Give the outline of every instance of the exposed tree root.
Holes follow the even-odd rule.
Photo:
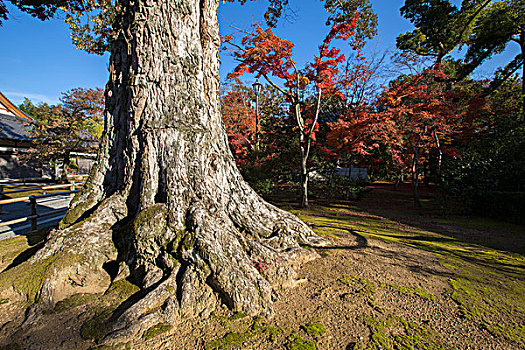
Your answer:
[[[168,232],[164,206],[158,205],[148,210],[149,214],[140,214],[133,228],[138,239],[134,248],[140,258],[129,262],[131,266],[131,278],[150,290],[146,295],[120,315],[114,325],[113,330],[103,342],[108,345],[125,342],[159,323],[177,324],[190,319],[206,317],[222,303],[231,310],[253,315],[271,316],[273,312],[272,299],[275,295],[274,291],[281,288],[294,286],[296,279],[295,267],[318,256],[315,252],[301,248],[289,233],[285,234],[277,229],[274,236],[257,240],[250,235],[240,231],[230,218],[222,213],[211,215],[199,205],[195,205],[188,211],[186,231],[178,234]],[[158,236],[151,236],[145,239],[144,232],[157,232]],[[143,216],[151,217],[152,221],[141,221]],[[327,242],[317,238],[316,243]],[[171,241],[165,238],[172,237]]]
[[[45,247],[39,251],[14,274],[8,271],[0,275],[1,286],[37,302],[38,309],[50,309],[59,301],[79,293],[102,293],[110,287],[112,277],[127,278],[142,288],[143,296],[130,306],[112,317],[113,324],[103,344],[111,345],[128,341],[159,323],[179,324],[184,321],[206,317],[221,304],[234,311],[254,315],[272,316],[272,299],[280,288],[293,287],[296,282],[296,269],[300,264],[318,257],[314,251],[301,248],[298,242],[315,245],[328,243],[311,233],[306,225],[294,217],[270,205],[264,207],[276,221],[272,230],[249,232],[234,221],[242,222],[240,216],[229,215],[222,211],[213,212],[198,203],[192,204],[187,211],[184,231],[174,231],[166,204],[156,204],[140,212],[133,221],[125,225],[127,212],[117,210],[124,207],[122,197],[115,195],[102,203],[88,219],[67,228],[53,232]],[[125,261],[127,273],[109,274],[103,267],[111,262]],[[34,282],[35,275],[21,272],[29,270],[51,259],[51,263],[46,267],[44,277]],[[33,296],[29,296],[24,288],[32,283],[36,283]]]

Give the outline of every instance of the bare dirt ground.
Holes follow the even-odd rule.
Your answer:
[[[317,200],[309,211],[300,211],[285,203],[278,204],[297,214],[317,232],[333,241],[334,247],[317,250],[320,258],[305,265],[300,272],[301,282],[296,288],[279,291],[276,297],[274,318],[266,320],[222,310],[206,320],[173,328],[168,325],[156,325],[142,338],[125,345],[122,349],[335,349],[525,349],[525,227],[480,218],[445,215],[440,211],[431,192],[423,192],[424,210],[413,208],[408,187],[395,191],[389,185],[377,185],[363,201],[330,203]],[[58,304],[55,309],[38,318],[33,318],[31,312],[7,300],[0,300],[0,349],[82,349],[97,348],[96,341],[102,333],[104,320],[127,298],[137,290],[131,285],[115,286],[103,296],[79,296]],[[17,255],[28,247],[23,238],[0,241],[0,269],[4,270]]]

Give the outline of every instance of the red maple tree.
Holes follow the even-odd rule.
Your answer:
[[[455,92],[445,84],[447,76],[439,65],[410,76],[402,76],[392,82],[378,98],[378,112],[372,120],[375,140],[379,143],[386,144],[391,157],[401,170],[405,164],[410,164],[410,170],[413,188],[415,206],[422,206],[419,199],[418,186],[423,162],[434,162],[436,171],[439,175],[443,151],[452,151],[450,142],[453,136],[461,129],[463,113],[458,108],[455,102]]]
[[[338,95],[344,98],[337,88],[335,78],[339,71],[341,63],[345,62],[346,58],[339,48],[333,46],[333,40],[348,41],[355,33],[356,24],[358,17],[357,13],[349,22],[338,23],[332,26],[329,32],[319,47],[319,52],[305,68],[301,70],[297,68],[296,62],[293,58],[294,43],[277,37],[271,29],[263,29],[257,25],[253,33],[245,33],[240,45],[235,44],[232,36],[224,36],[223,41],[234,48],[233,56],[239,63],[229,77],[236,78],[246,73],[255,74],[256,78],[263,78],[272,86],[283,94],[290,105],[291,112],[296,118],[296,130],[299,140],[299,150],[301,162],[301,194],[300,203],[302,207],[308,207],[308,179],[309,169],[308,165],[312,144],[316,139],[319,117],[322,107],[322,103],[330,97]],[[308,94],[312,89],[314,94]]]
[[[255,112],[251,104],[252,98],[249,89],[237,81],[235,85],[221,94],[221,107],[222,117],[226,130],[231,150],[234,155],[238,166],[242,166],[247,162],[249,154],[252,150],[255,131]]]

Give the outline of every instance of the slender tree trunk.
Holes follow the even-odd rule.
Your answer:
[[[207,316],[221,303],[233,310],[255,315],[272,315],[272,290],[294,285],[296,264],[318,257],[315,252],[301,248],[300,244],[327,245],[296,217],[265,202],[242,179],[229,149],[219,110],[218,47],[220,43],[217,21],[218,0],[175,0],[165,1],[143,0],[120,0],[124,11],[118,17],[119,37],[112,45],[110,61],[110,79],[106,88],[105,132],[96,163],[81,193],[75,197],[60,229],[52,234],[44,248],[10,274],[0,274],[0,291],[8,289],[23,294],[12,276],[22,279],[34,278],[28,271],[39,264],[52,264],[33,293],[24,295],[29,299],[38,299],[40,307],[51,307],[58,301],[78,293],[105,291],[115,279],[126,277],[141,288],[142,298],[120,312],[104,342],[108,346],[139,335],[157,322],[176,324],[185,320]],[[119,266],[118,271],[105,271],[106,266]],[[257,268],[261,260],[267,268]]]
[[[416,147],[413,147],[414,152],[413,156],[411,174],[412,172],[412,183],[413,189],[414,203],[415,207],[420,208],[422,207],[420,200],[418,189],[419,181],[419,177],[418,156],[418,151]]]
[[[296,117],[299,129],[299,140],[300,160],[301,164],[300,175],[300,200],[299,200],[301,208],[308,208],[308,172],[307,165],[309,150],[308,144],[309,140],[305,135],[305,128],[304,121],[302,117],[299,103],[296,103],[295,108]]]
[[[309,179],[307,165],[307,160],[303,155],[301,158],[301,185],[300,183],[301,189],[300,193],[301,197],[300,206],[302,208],[307,208],[309,207],[308,198],[308,183]]]
[[[56,183],[58,180],[58,167],[56,161],[50,161],[49,164],[49,166],[51,170],[51,177],[53,182]]]
[[[62,170],[60,182],[62,183],[66,183],[67,181],[68,171],[70,162],[71,162],[70,156],[70,152],[68,150],[63,157]]]
[[[299,103],[296,104],[296,117],[298,122],[300,135],[301,172],[301,199],[300,204],[301,208],[309,208],[308,199],[308,190],[309,172],[307,166],[308,159],[310,154],[312,138],[319,116],[321,105],[321,98],[322,92],[321,88],[318,88],[317,102],[315,106],[315,116],[311,126],[308,131],[305,125],[304,120],[302,117]],[[299,84],[297,84],[297,88],[299,91]],[[298,95],[296,100],[299,100]]]
[[[299,140],[301,168],[300,171],[300,208],[308,208],[309,204],[308,203],[308,181],[307,156],[307,149],[304,133],[300,129],[300,140]]]
[[[438,152],[437,169],[437,178],[439,182],[441,179],[441,173],[442,163],[443,153],[441,147],[440,141],[436,131],[434,127],[434,136]]]
[[[401,168],[399,172],[394,186],[394,190],[398,190],[400,184],[402,184],[404,176],[403,172],[403,168]]]

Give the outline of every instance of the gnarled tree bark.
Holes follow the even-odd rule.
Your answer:
[[[142,297],[119,316],[105,342],[111,344],[136,335],[159,322],[175,324],[183,320],[206,316],[222,302],[232,310],[252,314],[272,314],[272,290],[294,285],[296,264],[317,257],[315,252],[301,248],[300,244],[325,245],[326,241],[318,237],[298,218],[265,202],[243,181],[230,152],[219,109],[218,47],[220,43],[217,21],[218,0],[121,0],[122,11],[118,18],[119,37],[112,45],[109,82],[106,89],[105,133],[97,161],[84,188],[75,198],[59,230],[53,232],[45,246],[27,262],[16,268],[23,276],[23,270],[46,262],[45,273],[33,293],[41,305],[51,306],[58,301],[76,293],[105,291],[114,278],[126,277],[142,288]],[[120,266],[119,271],[111,271],[107,266]],[[21,289],[12,281],[13,290]]]

